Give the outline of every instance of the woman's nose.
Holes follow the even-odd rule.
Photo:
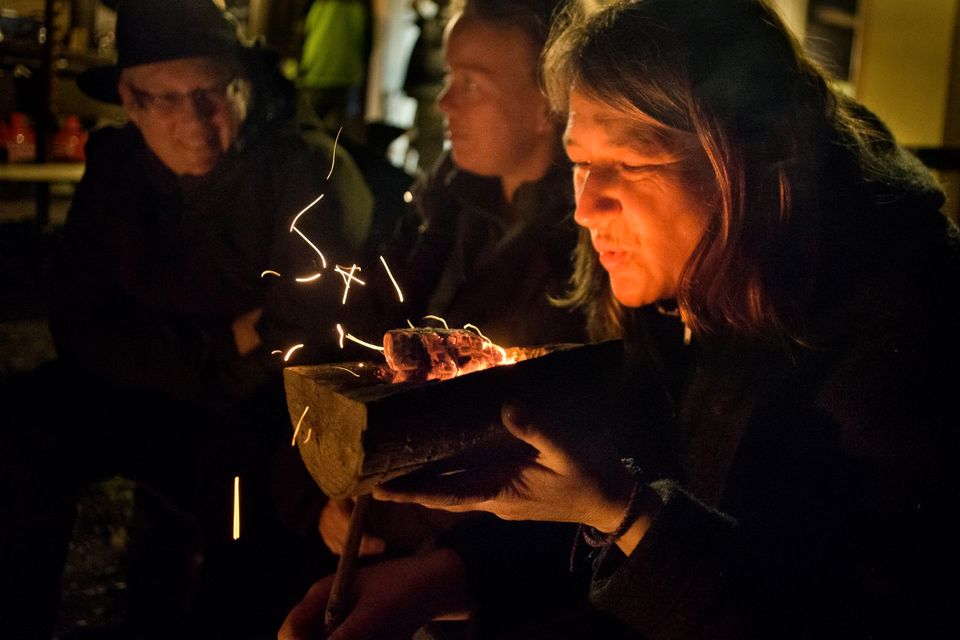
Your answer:
[[[591,228],[601,226],[604,222],[620,212],[620,202],[608,185],[605,177],[601,171],[587,170],[575,177],[576,207],[574,217],[576,223],[584,227]]]
[[[442,113],[447,114],[454,108],[454,97],[451,84],[448,84],[443,87],[437,96],[436,101],[437,106]]]

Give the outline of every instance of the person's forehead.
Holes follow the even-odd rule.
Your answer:
[[[140,88],[158,90],[181,91],[205,86],[222,79],[230,73],[230,66],[227,61],[216,57],[194,57],[153,63],[131,67],[124,70],[124,78],[137,84]]]
[[[470,16],[459,16],[450,26],[445,34],[444,51],[445,60],[448,66],[466,68],[491,74],[495,74],[504,70],[528,67],[535,69],[537,52],[531,37],[521,28],[496,23]]]
[[[655,149],[661,146],[652,125],[596,102],[571,98],[564,139],[567,144],[576,144],[580,136],[588,132],[593,136],[600,135],[610,145],[641,150],[646,148]]]
[[[699,147],[697,135],[679,131],[666,129],[648,116],[637,111],[628,113],[611,105],[586,97],[575,88],[570,91],[569,113],[564,134],[564,143],[569,146],[579,144],[589,135],[591,142],[596,142],[598,136],[607,146],[644,154],[658,155],[664,153],[687,153]]]

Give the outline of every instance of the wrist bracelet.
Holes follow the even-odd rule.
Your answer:
[[[633,477],[634,481],[629,497],[625,513],[618,527],[611,533],[601,533],[594,528],[582,523],[578,524],[570,554],[569,563],[569,569],[572,574],[575,570],[575,564],[579,542],[582,538],[590,546],[596,548],[608,547],[625,535],[640,514],[644,486],[642,469],[637,465],[633,458],[623,458],[621,461]]]
[[[622,519],[616,529],[609,533],[603,533],[588,525],[580,524],[580,533],[586,543],[592,547],[599,548],[611,545],[625,535],[640,514],[641,497],[643,487],[641,479],[637,478],[634,483],[629,496],[626,510]]]
[[[577,539],[582,536],[587,544],[595,548],[600,548],[612,545],[626,533],[640,514],[641,500],[643,485],[643,471],[633,458],[624,458],[620,461],[627,469],[634,480],[628,499],[626,510],[617,528],[612,533],[601,533],[594,528],[581,523],[578,527]]]

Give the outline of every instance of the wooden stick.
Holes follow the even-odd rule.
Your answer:
[[[364,520],[366,511],[372,499],[371,494],[364,494],[356,497],[351,517],[347,539],[339,559],[336,571],[325,611],[325,629],[327,635],[331,634],[344,620],[348,611],[350,592],[357,563],[359,548],[364,529]]]

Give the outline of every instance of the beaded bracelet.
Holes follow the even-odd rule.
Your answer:
[[[593,527],[582,524],[579,525],[579,532],[586,543],[592,547],[599,548],[609,546],[617,542],[630,528],[640,514],[642,490],[643,486],[640,477],[636,478],[630,493],[626,510],[622,519],[618,526],[613,532],[607,533],[599,532]]]
[[[613,532],[606,534],[599,532],[594,528],[582,523],[578,524],[569,559],[569,569],[572,574],[575,570],[576,558],[580,540],[582,539],[590,546],[596,548],[608,547],[624,536],[641,513],[641,504],[644,493],[643,471],[633,458],[622,458],[621,463],[627,468],[634,480],[633,486],[629,495],[627,507],[623,518],[618,526]]]

